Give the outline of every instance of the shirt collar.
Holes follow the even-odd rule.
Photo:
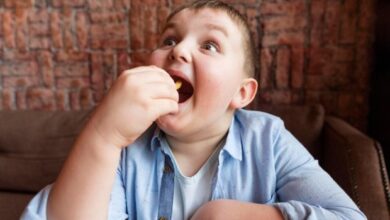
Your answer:
[[[240,131],[240,125],[238,121],[234,115],[232,122],[229,128],[225,143],[222,150],[227,152],[230,156],[240,161],[242,160],[242,145]],[[155,129],[151,139],[151,150],[153,151],[157,148],[161,147],[162,142],[164,137],[164,134],[158,126],[155,126]]]
[[[240,131],[240,126],[235,116],[234,116],[227,135],[225,145],[222,149],[227,152],[230,156],[240,161],[242,160],[242,145]]]
[[[163,133],[159,127],[157,126],[155,126],[151,140],[150,146],[152,151],[153,151],[157,148],[161,147],[162,137],[163,139]]]

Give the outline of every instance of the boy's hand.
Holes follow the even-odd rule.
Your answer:
[[[178,96],[173,79],[164,70],[154,66],[144,66],[128,70],[122,73],[113,85],[109,92],[93,115],[88,125],[88,129],[92,129],[108,143],[113,144],[117,147],[122,148],[133,142],[159,117],[170,113],[174,113],[178,111]]]
[[[279,210],[272,206],[267,205],[244,202],[233,200],[215,200],[206,203],[199,208],[194,214],[190,220],[230,220],[246,219],[248,220],[253,219],[262,220],[260,219],[269,220],[282,220],[284,219]]]

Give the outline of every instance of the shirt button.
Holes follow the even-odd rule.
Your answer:
[[[173,171],[172,170],[170,166],[169,165],[165,165],[164,168],[163,172],[165,173],[169,173]],[[164,217],[159,217],[162,218]]]
[[[159,220],[167,220],[167,218],[162,216],[157,219]]]

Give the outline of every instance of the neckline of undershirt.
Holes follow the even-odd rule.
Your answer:
[[[178,180],[184,184],[192,184],[196,183],[207,174],[210,168],[216,168],[216,166],[211,166],[213,165],[217,162],[219,153],[221,149],[225,142],[225,136],[218,144],[216,148],[199,170],[192,176],[185,176],[182,172],[170,147],[167,141],[164,139],[165,144],[163,145],[163,149],[170,155],[173,160],[173,163],[175,171],[175,176]]]

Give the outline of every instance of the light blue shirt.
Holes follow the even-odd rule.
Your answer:
[[[237,110],[233,119],[223,147],[218,156],[218,169],[212,180],[211,200],[229,199],[262,204],[270,204],[280,209],[285,219],[300,220],[298,219],[319,220],[345,219],[356,220],[367,219],[349,197],[321,167],[318,163],[298,141],[286,130],[282,121],[278,118],[266,113],[254,111]],[[153,125],[135,143],[123,150],[111,196],[109,211],[109,219],[115,220],[126,219],[155,220],[162,216],[170,219],[172,213],[172,206],[174,186],[174,168],[171,157],[162,150],[162,144],[166,144],[163,133]],[[46,219],[46,209],[47,197],[50,191],[50,185],[36,195],[25,210],[22,219]]]

